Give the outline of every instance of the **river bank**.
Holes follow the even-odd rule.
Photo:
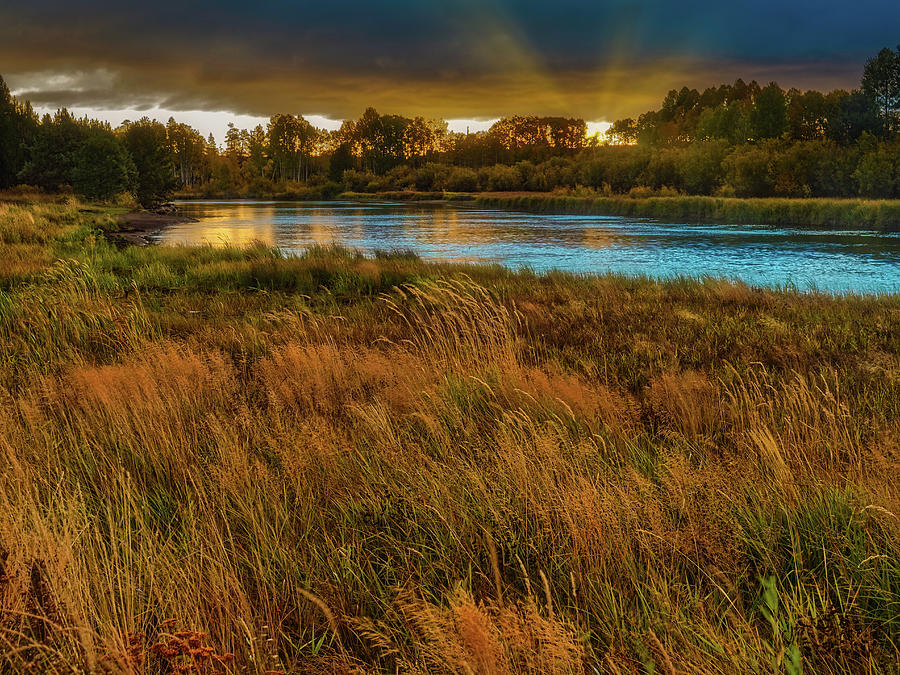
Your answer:
[[[288,201],[356,200],[471,203],[480,207],[549,213],[620,216],[660,219],[676,223],[702,223],[761,224],[786,227],[900,232],[900,200],[740,198],[694,196],[576,196],[553,193],[466,193],[399,191],[375,193],[344,192],[337,194],[326,194],[313,190],[307,193],[282,193],[274,195],[201,197],[183,194],[178,198],[205,200],[230,199],[269,199]]]
[[[662,219],[678,223],[712,223],[761,224],[788,227],[857,230],[874,230],[884,232],[900,232],[900,200],[778,199],[751,199],[690,196],[630,198],[626,197],[581,197],[546,195],[533,196],[525,194],[507,195],[497,193],[488,195],[474,195],[474,203],[484,207],[515,209],[543,212],[625,216]]]
[[[179,213],[174,210],[166,213],[158,213],[150,211],[133,211],[117,216],[116,221],[117,227],[106,231],[108,238],[115,243],[122,245],[131,245],[144,246],[149,244],[152,236],[173,225],[197,222],[196,219]]]

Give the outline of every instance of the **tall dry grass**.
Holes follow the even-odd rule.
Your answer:
[[[896,478],[900,455],[898,298],[848,298],[755,291],[708,282],[669,282],[515,274],[492,268],[426,265],[408,256],[370,260],[335,249],[287,259],[267,250],[194,249],[114,250],[92,235],[102,217],[71,213],[72,225],[41,246],[49,266],[0,289],[0,564],[0,670],[14,672],[459,672],[487,673],[662,672],[895,672],[900,634],[900,492]]]
[[[900,204],[895,200],[877,200],[822,198],[801,199],[779,198],[742,198],[676,195],[672,196],[635,195],[627,196],[605,196],[599,193],[592,196],[570,196],[553,194],[507,195],[499,194],[474,196],[475,203],[486,207],[519,209],[543,212],[612,215],[670,219],[674,222],[694,222],[764,224],[781,226],[844,229],[871,229],[886,232],[900,232]]]

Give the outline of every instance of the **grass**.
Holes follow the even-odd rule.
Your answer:
[[[877,200],[822,198],[744,198],[660,194],[651,190],[634,189],[630,195],[614,196],[580,188],[572,194],[515,192],[509,193],[423,192],[412,190],[398,190],[373,193],[324,191],[316,189],[279,193],[273,197],[283,200],[320,200],[433,201],[467,202],[481,207],[552,213],[635,217],[661,219],[679,223],[711,223],[756,224],[787,227],[845,230],[873,230],[883,232],[900,232],[900,200]],[[196,198],[196,195],[184,194],[183,198]]]
[[[345,192],[339,195],[338,199],[411,201],[440,200],[471,203],[481,207],[552,213],[616,216],[661,219],[679,223],[711,223],[758,224],[787,227],[845,230],[874,230],[884,232],[900,232],[900,200],[880,200],[813,198],[794,199],[784,198],[740,198],[658,194],[636,190],[630,195],[613,196],[582,189],[576,194],[552,193],[473,193],[400,191],[376,193]]]
[[[509,196],[495,194],[477,197],[475,203],[486,207],[522,209],[532,211],[641,217],[667,219],[677,222],[692,222],[758,224],[793,227],[808,227],[842,229],[868,229],[889,232],[900,232],[900,200],[829,199],[823,198],[794,199],[772,198],[734,198],[691,196],[643,197],[588,197],[545,195],[523,195]]]
[[[844,297],[762,290],[725,282],[515,273],[499,267],[427,264],[406,253],[365,257],[342,249],[317,249],[289,258],[267,248],[112,248],[101,234],[113,222],[109,213],[49,202],[0,205],[0,493],[0,672],[354,672],[598,673],[897,672],[900,638],[900,296]]]

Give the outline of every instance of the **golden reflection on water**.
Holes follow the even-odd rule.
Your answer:
[[[251,228],[242,227],[216,226],[211,224],[202,228],[196,229],[196,238],[205,243],[216,245],[246,246],[255,243],[260,243],[270,246],[274,246],[276,242],[273,228],[269,226],[255,226]]]
[[[431,224],[433,229],[430,234],[433,241],[441,245],[451,244],[459,246],[469,245],[485,240],[484,232],[479,232],[477,228],[467,227],[461,223],[456,210],[449,209],[435,210]],[[407,229],[412,230],[417,228],[417,222],[411,220]]]
[[[421,242],[453,253],[446,257],[456,260],[483,261],[485,257],[471,254],[470,249],[486,244],[552,243],[558,246],[598,250],[610,247],[617,237],[612,231],[595,227],[582,230],[549,230],[538,227],[529,227],[517,219],[513,220],[472,218],[470,213],[461,213],[457,208],[407,209],[388,221],[373,219],[372,207],[344,208],[338,212],[332,207],[305,206],[296,210],[296,222],[292,223],[285,206],[281,204],[247,203],[234,202],[224,206],[210,204],[203,209],[200,222],[188,226],[172,228],[165,238],[172,243],[207,243],[213,245],[245,246],[257,242],[272,246],[303,248],[341,243],[352,247],[367,242],[383,248],[414,246]]]
[[[597,228],[586,228],[583,233],[583,237],[581,244],[586,248],[594,250],[600,250],[608,248],[615,243],[615,235],[608,230]]]
[[[235,202],[226,209],[212,209],[205,211],[199,223],[189,224],[190,234],[185,233],[185,238],[193,243],[200,242],[216,246],[230,245],[235,246],[245,246],[255,243],[260,243],[271,246],[276,245],[276,235],[274,226],[276,210],[274,205],[252,205]],[[175,241],[181,239],[177,227],[172,229]]]

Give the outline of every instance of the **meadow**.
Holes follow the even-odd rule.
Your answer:
[[[897,673],[900,639],[900,296],[860,297],[757,289],[716,279],[671,281],[516,272],[499,267],[425,263],[407,252],[370,255],[323,247],[292,258],[265,247],[115,247],[106,240],[116,212],[66,199],[0,201],[0,607],[0,672],[52,673],[748,673]]]

